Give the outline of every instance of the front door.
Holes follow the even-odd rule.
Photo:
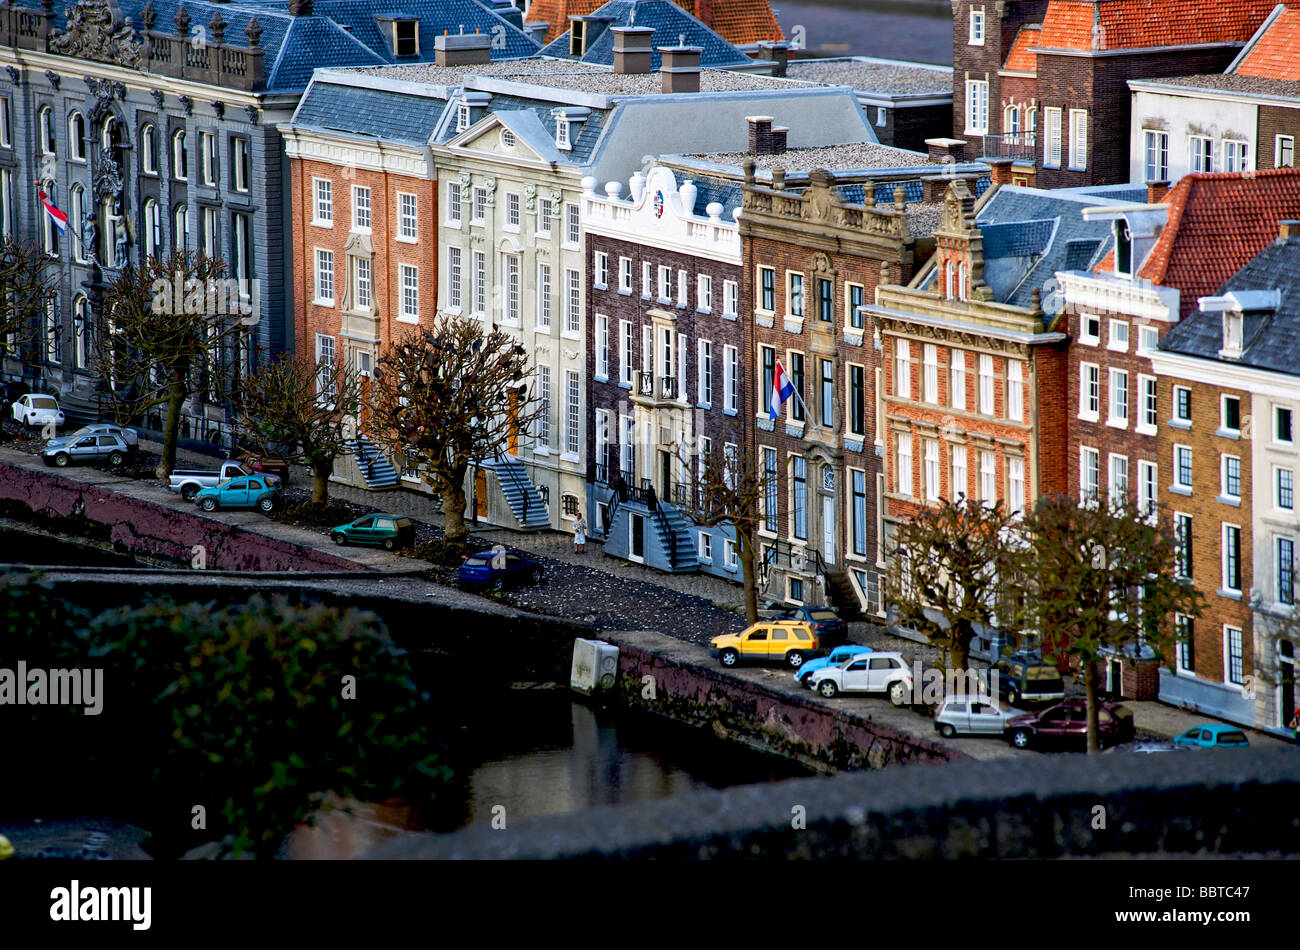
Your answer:
[[[835,499],[830,496],[822,496],[822,532],[823,536],[822,547],[823,560],[828,564],[835,564]]]
[[[640,514],[629,513],[630,546],[629,558],[639,562],[644,560],[645,547],[644,518]]]
[[[870,661],[866,659],[858,659],[850,663],[845,669],[841,678],[842,688],[846,691],[858,691],[867,690],[870,685],[870,675],[868,667]]]
[[[480,520],[486,520],[488,515],[488,495],[486,470],[478,467],[475,472],[474,485],[475,517]]]
[[[1116,659],[1110,659],[1107,664],[1107,678],[1106,689],[1108,694],[1112,696],[1119,696],[1122,692],[1122,665],[1120,661]]]
[[[508,403],[507,410],[507,453],[512,456],[517,456],[519,449],[519,394],[517,390],[512,389],[507,392]]]
[[[672,458],[669,452],[660,450],[660,482],[659,497],[666,502],[672,503]]]

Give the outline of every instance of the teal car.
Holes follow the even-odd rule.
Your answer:
[[[280,504],[280,490],[278,484],[273,483],[263,476],[236,476],[214,487],[203,488],[194,495],[194,503],[204,511],[210,512],[220,509],[256,508],[269,516]]]
[[[1241,748],[1250,746],[1246,734],[1238,728],[1222,724],[1203,724],[1195,726],[1171,740],[1174,747],[1185,748]]]
[[[813,672],[827,667],[841,664],[850,657],[873,652],[872,648],[853,644],[849,644],[835,647],[828,656],[805,661],[795,673],[794,677],[797,683],[804,686],[809,686],[809,678]]]
[[[414,544],[415,532],[412,520],[406,517],[392,514],[370,514],[357,518],[352,522],[331,528],[331,538],[337,545],[343,545],[348,543],[377,545],[389,550]]]

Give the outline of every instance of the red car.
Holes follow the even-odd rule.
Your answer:
[[[1007,722],[1004,735],[1016,748],[1047,747],[1086,749],[1087,733],[1087,711],[1085,699],[1068,699],[1039,712],[1018,716]],[[1132,711],[1123,705],[1098,701],[1098,740],[1101,747],[1113,746],[1133,739],[1136,734]]]

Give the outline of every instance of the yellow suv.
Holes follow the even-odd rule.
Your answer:
[[[710,640],[710,655],[717,658],[724,667],[734,667],[740,660],[783,661],[796,670],[820,647],[813,625],[806,621],[784,620],[760,621],[739,633],[719,636]]]

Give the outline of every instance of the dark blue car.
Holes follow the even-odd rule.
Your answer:
[[[464,586],[483,587],[499,591],[507,587],[521,585],[525,583],[539,583],[543,578],[544,574],[541,562],[525,554],[502,549],[481,551],[466,557],[458,573],[458,582]]]

